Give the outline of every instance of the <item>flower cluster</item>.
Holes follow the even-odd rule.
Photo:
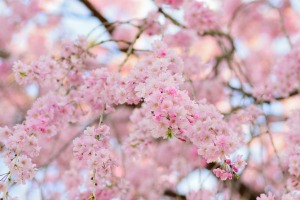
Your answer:
[[[159,16],[160,15],[156,12],[152,11],[148,13],[148,16],[145,22],[145,26],[146,28],[145,33],[151,36],[156,34],[160,34],[162,30],[161,24],[160,24],[158,20]]]
[[[129,198],[127,199],[132,199],[129,197],[134,197],[138,199],[159,199],[159,198],[164,192],[163,187],[169,187],[171,186],[170,181],[168,181],[169,176],[166,176],[166,173],[164,169],[157,168],[157,163],[151,161],[146,159],[147,160],[142,160],[142,162],[133,162],[131,166],[130,164],[131,170],[126,171],[126,179],[131,183],[129,193],[128,191]],[[151,190],[148,189],[151,188]],[[136,175],[138,174],[139,176]]]
[[[283,195],[282,198],[282,200],[291,200],[300,199],[300,194],[299,190],[295,190],[297,191],[293,191]]]
[[[300,71],[299,63],[300,61],[300,48],[295,48],[282,58],[279,61],[273,68],[271,73],[268,78],[268,81],[257,85],[254,87],[253,94],[256,98],[264,100],[272,100],[277,97],[287,97],[299,87]]]
[[[158,89],[145,99],[145,104],[141,110],[145,119],[141,121],[144,130],[146,129],[154,138],[172,138],[174,137],[184,141],[188,139],[199,148],[198,153],[205,158],[208,162],[212,162],[218,160],[218,158],[224,159],[233,152],[241,145],[243,144],[243,137],[231,130],[228,124],[224,120],[222,115],[217,111],[215,107],[204,102],[195,102],[190,99],[186,91],[181,91],[174,88],[167,88],[163,89]]]
[[[257,200],[275,200],[275,196],[270,192],[266,195],[267,194],[261,194],[258,198],[257,196]]]
[[[35,174],[36,169],[36,165],[32,163],[31,158],[25,155],[20,155],[22,156],[15,157],[9,164],[10,172],[15,175],[16,175],[15,182],[24,184],[26,180],[29,180],[33,178]]]
[[[215,107],[204,102],[196,102],[191,99],[186,91],[181,91],[180,88],[184,80],[182,76],[183,70],[183,61],[174,52],[168,49],[166,44],[158,41],[153,44],[153,52],[149,57],[138,63],[134,71],[130,73],[126,80],[126,86],[132,85],[132,93],[138,98],[135,100],[144,100],[144,104],[140,111],[145,118],[138,123],[142,123],[140,132],[147,132],[156,138],[177,138],[183,141],[190,140],[199,148],[199,154],[205,158],[209,162],[215,161],[219,158],[224,159],[238,148],[243,142],[242,137],[230,129],[228,124],[224,120],[222,115],[217,111]],[[126,91],[130,91],[127,87]],[[144,67],[146,64],[147,68]]]
[[[68,102],[68,99],[58,96],[53,93],[50,93],[36,100],[31,109],[28,111],[25,123],[22,124],[29,135],[33,133],[40,136],[52,137],[57,134],[57,130],[59,130],[59,127],[63,127],[64,122],[58,119],[63,118],[67,122],[74,122],[81,116],[85,114],[76,104],[72,102]]]
[[[221,179],[221,180],[225,180],[230,179],[230,181],[233,177],[232,173],[228,172],[225,170],[218,168],[216,169],[214,169],[213,172],[216,176],[217,177]]]
[[[114,72],[110,72],[106,69],[97,69],[90,72],[91,73],[82,80],[83,84],[75,91],[71,91],[70,95],[72,95],[75,101],[79,103],[83,103],[91,107],[94,113],[99,113],[105,106],[108,111],[111,105],[116,104],[114,105],[121,104],[127,102],[127,96],[126,91],[122,85],[122,80],[120,74]],[[97,93],[97,96],[93,95]]]
[[[82,169],[86,169],[85,166],[81,166],[73,162],[71,168],[64,173],[62,179],[66,186],[68,199],[89,199],[94,198],[106,200],[110,200],[115,198],[120,197],[125,199],[125,194],[128,189],[128,183],[123,180],[106,177],[105,181],[101,180],[97,180],[93,182],[94,177],[90,178],[90,176],[88,181],[85,176],[82,177],[78,176]],[[94,191],[90,188],[95,188]]]
[[[189,120],[187,117],[187,111],[186,104],[181,102],[189,102],[188,96],[185,92],[179,91],[173,88],[169,88],[165,90],[161,89],[157,91],[144,100],[146,104],[152,115],[152,119],[155,123],[153,125],[151,132],[153,137],[157,138],[159,137],[168,138],[172,138],[174,136],[183,140],[186,136],[185,132],[187,132],[190,124]]]
[[[223,119],[223,115],[220,114],[214,106],[206,103],[202,101],[192,107],[192,115],[194,119],[193,126],[193,130],[190,139],[199,149],[198,150],[199,155],[203,156],[208,162],[213,162],[219,159],[217,158],[224,159],[229,155],[235,151],[240,146],[244,143],[242,137],[236,132],[231,129],[227,122]]]
[[[64,15],[54,15],[56,5],[63,6],[60,0],[55,3],[49,0],[5,0],[0,3],[0,25],[6,29],[0,31],[0,109],[5,113],[0,116],[0,157],[7,170],[0,173],[0,199],[14,199],[11,195],[14,185],[37,182],[40,187],[42,198],[55,199],[165,199],[180,197],[190,200],[211,199],[244,199],[273,200],[280,197],[284,200],[300,199],[300,111],[293,113],[287,121],[283,113],[279,118],[267,109],[274,110],[272,102],[299,95],[300,49],[297,43],[293,44],[300,28],[294,6],[287,0],[278,0],[274,5],[266,1],[225,0],[215,4],[202,0],[152,0],[153,10],[143,13],[149,4],[144,1],[129,0],[125,6],[122,0],[80,1],[80,5],[86,7],[101,24],[95,28],[85,37],[60,42],[60,29],[55,29]],[[278,54],[276,47],[282,40],[281,36],[288,40],[291,50],[272,67],[271,63]],[[177,191],[178,187],[195,178],[194,173],[198,173],[201,189],[194,191],[188,186],[184,196]],[[214,176],[211,191],[204,189],[211,181],[202,178],[203,172]],[[287,134],[272,134],[283,124],[290,129]],[[237,151],[247,150],[247,163]],[[105,10],[105,6],[111,6],[110,12],[123,10],[116,15]],[[281,153],[284,148],[287,157],[284,161]],[[266,191],[260,197],[256,191]],[[48,53],[49,49],[56,49],[54,53]],[[126,8],[138,12],[126,12]],[[285,144],[281,137],[286,137]],[[270,48],[264,48],[271,43]],[[287,104],[282,100],[281,105]]]
[[[218,26],[217,21],[217,16],[215,12],[208,8],[208,7],[205,3],[201,2],[193,1],[187,1],[184,6],[184,18],[186,22],[188,27],[193,29],[200,33],[203,33],[204,31],[216,28]]]
[[[64,41],[62,50],[58,56],[43,56],[29,64],[26,64],[20,61],[14,63],[13,69],[16,79],[19,84],[27,84],[36,82],[45,87],[58,88],[69,82],[70,86],[77,85],[80,80],[80,68],[82,68],[85,60],[92,55],[88,51],[88,44],[86,40],[82,37],[73,42],[68,40]]]
[[[15,127],[14,133],[7,127],[3,127],[5,128],[0,128],[0,136],[4,138],[3,143],[4,141],[4,150],[3,157],[4,155],[4,160],[10,170],[7,175],[9,177],[13,176],[15,182],[20,183],[26,183],[24,182],[31,179],[34,177],[36,169],[36,165],[32,163],[32,161],[30,157],[37,156],[40,150],[38,143],[37,137],[34,135],[27,135],[25,131],[26,130],[18,129],[20,127]]]
[[[54,73],[58,75],[59,76],[63,76],[63,72],[66,71],[61,72],[58,73],[58,68],[60,72],[61,70],[62,69],[58,67],[58,63],[54,61],[51,57],[42,57],[38,60],[34,61],[30,64],[26,64],[20,61],[15,62],[14,65],[13,69],[15,74],[16,80],[19,84],[27,84],[35,82],[42,83],[46,80],[48,80],[52,78]]]
[[[155,41],[153,44],[153,52],[148,56],[138,63],[125,79],[125,89],[127,93],[128,99],[127,98],[128,103],[137,103],[152,93],[160,88],[172,87],[177,88],[185,81],[182,75],[183,69],[183,62],[181,58],[164,43],[160,41]]]
[[[164,37],[164,43],[165,41],[167,45],[168,44],[169,47],[178,47],[189,48],[195,40],[195,36],[196,37],[192,31],[184,30],[182,30],[174,34],[169,34]]]
[[[236,159],[233,163],[231,159],[226,159],[222,165],[222,167],[223,169],[218,168],[213,170],[213,172],[216,176],[222,180],[232,179],[234,177],[239,178],[238,172],[245,168],[246,164],[247,163],[243,160],[241,155],[237,155]]]
[[[109,131],[110,127],[103,125],[99,127],[89,127],[85,130],[83,135],[77,138],[73,142],[74,146],[73,151],[75,157],[80,161],[81,165],[85,165],[89,169],[92,171],[95,170],[97,177],[104,177],[108,176],[112,174],[112,170],[116,163],[114,159],[112,158],[112,154],[109,142],[109,137],[110,133]]]
[[[129,137],[124,141],[124,145],[123,145],[126,155],[130,155],[132,157],[137,158],[149,154],[149,149],[150,149],[152,145],[152,141],[150,136],[147,134],[142,133],[144,132],[133,131],[135,132],[130,133]],[[140,130],[142,129],[137,129]]]
[[[288,152],[289,156],[288,161],[289,170],[288,170],[291,176],[288,180],[288,189],[291,191],[296,190],[300,190],[300,180],[299,182],[300,174],[300,151],[299,147],[300,143],[300,112],[298,111],[294,111],[288,120],[288,124],[290,129],[288,133],[287,141],[288,145]]]
[[[234,113],[230,116],[229,123],[229,124],[235,132],[243,133],[243,125],[252,125],[255,123],[259,116],[262,116],[262,111],[255,106],[251,105],[253,106],[250,106],[238,111],[239,112]]]
[[[174,8],[178,8],[183,4],[184,0],[155,0],[156,3],[160,6],[164,4],[172,6]]]
[[[8,165],[11,173],[16,173],[16,181],[24,183],[26,179],[32,178],[35,172],[35,165],[31,163],[31,158],[36,157],[39,155],[41,148],[41,140],[48,139],[56,135],[58,131],[64,127],[64,121],[60,120],[62,118],[67,122],[71,122],[75,120],[75,118],[84,114],[72,104],[67,103],[64,98],[60,98],[51,93],[43,97],[39,98],[28,112],[25,121],[21,124],[17,124],[11,129],[4,127],[0,129],[0,134],[5,136],[5,140],[3,140],[5,149],[4,154],[5,161]],[[25,160],[23,164],[18,164],[21,160]],[[24,174],[23,171],[27,171],[28,174]],[[15,165],[10,164],[16,161]]]

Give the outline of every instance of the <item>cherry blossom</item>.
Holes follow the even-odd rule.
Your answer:
[[[133,199],[143,200],[152,199],[251,199],[266,200],[277,199],[292,200],[300,198],[300,164],[299,57],[299,11],[297,4],[289,0],[266,1],[250,1],[232,0],[216,1],[198,0],[110,1],[80,0],[76,1],[58,0],[6,0],[0,2],[0,65],[0,199],[86,199],[90,200]]]

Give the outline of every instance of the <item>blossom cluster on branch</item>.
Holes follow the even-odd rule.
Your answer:
[[[300,118],[299,105],[300,55],[297,38],[300,31],[296,6],[287,0],[272,1],[266,0],[245,1],[241,0],[208,1],[182,0],[127,1],[117,0],[110,1],[80,0],[71,2],[63,0],[5,0],[0,3],[0,25],[7,28],[0,32],[0,136],[0,199],[76,199],[99,200],[122,199],[126,200],[173,199],[204,200],[211,199],[300,200]],[[86,30],[86,35],[74,34],[76,38],[70,38],[66,34],[66,22],[69,17],[89,22],[97,20],[100,24],[91,30]],[[75,5],[87,10],[88,16],[84,16],[68,7]],[[28,185],[26,196],[22,196],[20,186]]]

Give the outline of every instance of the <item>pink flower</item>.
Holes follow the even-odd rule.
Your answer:
[[[28,157],[24,155],[21,155],[12,160],[9,164],[10,171],[11,173],[16,175],[15,181],[18,183],[22,183],[23,184],[28,180],[32,179],[34,177],[36,169],[35,167],[36,165],[32,163],[31,158]]]
[[[257,197],[257,200],[275,200],[275,196],[270,192],[269,191],[268,195],[264,194],[261,194],[260,197]]]
[[[213,172],[216,176],[217,177],[221,179],[221,180],[225,180],[230,179],[230,181],[233,177],[234,176],[230,173],[222,169],[218,168],[216,169],[214,169]]]
[[[96,170],[97,176],[103,177],[111,175],[113,168],[116,163],[112,157],[111,148],[109,142],[109,126],[103,125],[99,127],[89,127],[84,131],[84,135],[74,139],[73,144],[74,144],[73,151],[74,156],[79,160],[81,164],[86,165],[90,171]]]
[[[201,33],[207,30],[216,28],[217,26],[217,15],[212,10],[208,8],[206,4],[202,2],[192,1],[187,1],[184,7],[184,18],[188,26],[188,27],[193,28],[199,32]]]
[[[237,155],[236,159],[233,163],[233,166],[235,170],[239,169],[240,170],[244,169],[247,164],[242,158],[242,155]]]
[[[162,4],[166,4],[172,6],[174,8],[179,8],[182,4],[184,0],[155,0],[156,3],[161,6]]]

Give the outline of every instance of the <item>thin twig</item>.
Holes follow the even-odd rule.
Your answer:
[[[144,26],[143,24],[139,29],[139,31],[135,37],[135,38],[130,45],[126,53],[126,57],[125,58],[120,64],[118,68],[119,73],[120,72],[123,66],[128,60],[130,56],[133,52],[133,49],[135,48],[133,48],[135,44],[142,34],[146,28],[145,24]]]

